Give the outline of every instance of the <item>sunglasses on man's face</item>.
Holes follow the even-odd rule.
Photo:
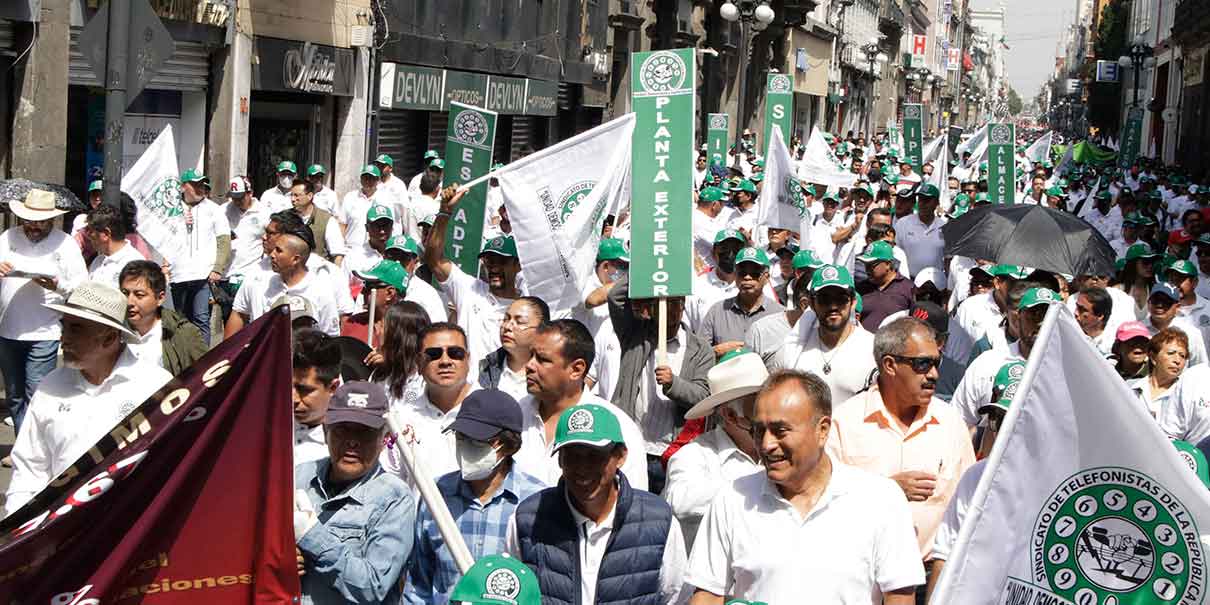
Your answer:
[[[908,364],[915,373],[923,375],[928,373],[931,369],[935,367],[939,368],[942,362],[942,357],[911,357],[896,355],[889,355],[898,362]]]
[[[448,355],[449,358],[456,361],[461,361],[466,358],[467,352],[465,348],[458,346],[450,347],[433,347],[425,348],[423,352],[429,362],[439,361],[444,356]]]

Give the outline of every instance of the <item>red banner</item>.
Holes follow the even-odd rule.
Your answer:
[[[0,602],[47,605],[149,604],[260,604],[294,602],[300,591],[292,523],[293,476],[289,313],[270,312],[214,349],[125,418],[110,433],[22,509],[0,522]]]

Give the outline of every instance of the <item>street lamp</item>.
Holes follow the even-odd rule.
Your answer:
[[[1134,95],[1132,107],[1137,107],[1139,102],[1139,74],[1141,66],[1151,69],[1155,64],[1154,49],[1145,43],[1145,39],[1141,34],[1135,37],[1134,43],[1129,50],[1129,54],[1121,56],[1118,61],[1120,66],[1124,68],[1133,66],[1133,79]]]
[[[877,95],[876,88],[878,77],[875,71],[875,65],[887,61],[887,56],[881,50],[879,44],[879,39],[876,37],[870,40],[867,44],[861,46],[859,49],[869,65],[869,69],[871,78],[871,97],[877,100]],[[872,137],[870,126],[870,121],[873,108],[872,103],[867,109],[865,120],[865,131],[867,137]]]
[[[766,4],[767,0],[728,0],[719,9],[720,17],[729,22],[739,22],[741,26],[740,72],[740,85],[738,109],[739,117],[736,130],[742,141],[742,132],[747,126],[747,113],[746,102],[748,82],[748,66],[752,43],[752,32],[762,32],[776,17],[773,9]],[[739,148],[733,156],[733,168],[740,170],[741,166]]]

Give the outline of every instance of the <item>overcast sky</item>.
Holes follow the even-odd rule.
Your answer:
[[[1013,0],[1005,2],[998,0],[970,0],[970,7],[976,9],[993,9],[1002,5],[1006,7],[1006,36],[1009,49],[1006,60],[1009,82],[1026,103],[1035,96],[1039,88],[1052,74],[1056,47],[1062,29],[1073,21],[1076,0]]]

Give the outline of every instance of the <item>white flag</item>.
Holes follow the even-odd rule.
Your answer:
[[[970,505],[955,546],[945,567],[931,605],[998,605],[1007,603],[1193,605],[1207,603],[1206,534],[1210,529],[1210,495],[1138,399],[1086,337],[1065,304],[1053,303],[1041,328],[1027,366]]]
[[[925,144],[922,152],[923,156],[922,163],[936,162],[942,153],[943,143],[946,139],[946,135],[940,135]]]
[[[540,297],[548,303],[554,316],[566,316],[580,301],[582,289],[593,269],[603,222],[607,214],[617,214],[630,189],[631,140],[635,122],[635,114],[627,114],[506,166],[491,175],[499,179],[501,193],[510,219],[529,294]]]
[[[800,179],[809,183],[821,184],[831,187],[852,187],[855,183],[858,177],[847,169],[835,155],[818,128],[814,128],[808,140],[803,159],[798,162],[797,169],[797,175]]]
[[[973,133],[972,136],[961,142],[956,147],[955,154],[959,159],[965,152],[970,151],[973,153],[976,148],[985,142],[987,134],[987,125],[985,124]]]
[[[1053,138],[1053,131],[1049,131],[1037,140],[1026,149],[1025,156],[1030,162],[1034,163],[1043,162],[1050,158],[1050,150]]]
[[[787,150],[779,129],[771,129],[772,134],[766,157],[766,163],[764,171],[764,183],[757,201],[758,207],[757,224],[762,226],[795,230],[799,229],[801,218],[807,214],[804,197],[792,158]],[[808,143],[807,154],[812,150]]]
[[[187,240],[183,201],[181,192],[175,144],[171,125],[167,125],[121,180],[121,189],[134,200],[137,210],[137,227],[139,235],[171,264],[175,259],[176,251],[186,248]]]

